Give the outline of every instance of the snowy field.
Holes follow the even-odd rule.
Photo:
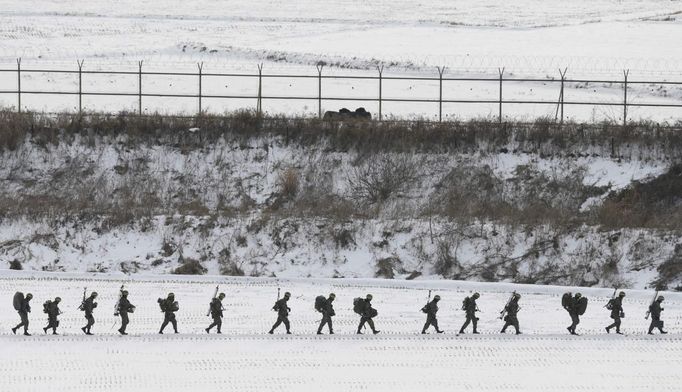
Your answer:
[[[137,71],[137,62],[143,59],[145,71],[197,72],[197,62],[204,62],[204,73],[257,73],[256,64],[264,63],[264,74],[293,74],[316,75],[315,63],[326,62],[325,75],[377,76],[376,65],[385,65],[384,76],[437,77],[436,66],[447,67],[444,77],[498,78],[498,68],[504,67],[506,77],[559,78],[559,69],[568,68],[567,78],[623,81],[623,69],[630,69],[630,81],[681,81],[682,48],[679,44],[682,6],[676,1],[649,0],[553,1],[525,0],[512,2],[459,0],[422,3],[410,1],[290,1],[163,1],[163,7],[152,1],[90,1],[74,9],[72,3],[47,0],[23,2],[0,0],[0,69],[16,69],[16,59],[21,57],[23,69],[77,69],[76,60],[85,59],[84,70]],[[324,80],[324,96],[365,99],[369,101],[323,101],[323,110],[362,106],[377,115],[377,81],[364,79]],[[622,103],[623,85],[616,83],[568,83],[565,101]],[[444,100],[498,100],[498,83],[494,81],[444,82]],[[629,103],[680,104],[682,85],[630,84]],[[203,95],[256,96],[258,79],[251,77],[205,77]],[[386,81],[383,87],[384,99],[438,99],[438,81]],[[145,76],[143,83],[146,94],[197,94],[197,76]],[[265,79],[262,93],[266,96],[318,97],[316,79]],[[560,84],[543,82],[521,84],[510,82],[504,87],[504,100],[558,100]],[[77,91],[77,75],[25,73],[22,78],[23,90]],[[137,76],[85,75],[82,88],[87,92],[137,92]],[[622,121],[622,106],[572,105],[566,107],[566,119]],[[22,99],[23,109],[54,111],[77,109],[77,96],[25,95]],[[145,97],[143,112],[197,113],[197,99]],[[385,102],[382,111],[386,116],[438,118],[438,104]],[[317,114],[316,100],[265,100],[262,107],[268,113]],[[444,104],[445,119],[497,115],[497,104]],[[135,110],[137,105],[136,97],[85,97],[85,110]],[[506,105],[503,110],[507,119],[556,116],[556,105]],[[680,108],[630,107],[629,119],[680,120]],[[243,108],[255,108],[255,99],[205,100],[202,109],[216,113]],[[0,72],[0,92],[17,90],[16,72]],[[0,106],[17,106],[16,94],[0,93]]]
[[[582,337],[569,336],[565,330],[570,318],[560,307],[560,295],[569,288],[562,287],[443,281],[405,281],[333,279],[291,279],[155,276],[32,273],[1,271],[0,280],[0,342],[0,391],[197,391],[301,391],[316,390],[347,391],[411,391],[427,389],[441,391],[623,391],[678,391],[682,376],[682,293],[665,293],[663,317],[670,335],[647,336],[644,314],[653,292],[628,290],[624,305],[626,315],[622,328],[627,336],[607,335],[602,328],[611,321],[603,306],[613,291],[608,289],[575,288],[591,300],[578,330]],[[372,293],[379,316],[375,319],[380,335],[353,335],[359,318],[352,311],[352,298]],[[35,337],[13,336],[9,329],[19,321],[11,306],[11,297],[16,290],[34,293],[31,330]],[[290,317],[294,336],[265,334],[277,316],[270,310],[279,287],[292,293]],[[336,292],[335,336],[314,334],[319,319],[312,307],[315,295]],[[128,337],[116,336],[112,311],[120,284],[125,284],[137,309],[131,318]],[[501,321],[496,317],[513,289],[522,294],[520,318],[523,335],[500,335]],[[480,335],[454,335],[463,321],[460,301],[474,291],[480,291]],[[177,314],[180,334],[155,334],[163,318],[155,299],[174,291],[181,309]],[[216,284],[226,293],[223,335],[206,335],[203,329],[210,321],[205,312]],[[431,289],[442,297],[439,321],[446,334],[419,335],[425,317],[419,311]],[[85,337],[78,329],[85,321],[77,309],[84,286],[99,293],[94,336]],[[44,299],[62,296],[61,336],[43,335],[39,332],[45,321],[40,308]]]

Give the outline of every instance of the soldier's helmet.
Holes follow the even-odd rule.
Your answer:
[[[221,299],[224,299],[225,298],[225,294],[223,293],[221,293],[217,296]]]
[[[29,292],[26,296],[26,299],[32,299],[33,297],[34,296],[30,293]]]
[[[331,293],[330,292],[329,297],[331,300],[335,299],[336,296],[335,293]]]
[[[174,298],[174,292],[173,294],[172,292],[168,294],[168,298]]]
[[[582,297],[581,292],[580,294],[579,292],[575,294],[575,297],[578,298]]]
[[[435,295],[434,298],[435,301],[438,301],[442,298],[438,295]]]
[[[285,297],[289,298],[291,295],[291,293],[289,292],[285,292],[284,294],[284,298]]]
[[[663,296],[659,296],[657,300],[658,302],[662,302],[664,299],[664,297]]]
[[[125,297],[126,296],[128,295],[128,291],[127,290],[123,290],[121,293],[121,295]]]
[[[98,295],[98,293],[93,291],[91,294],[92,299],[93,298],[96,298]]]
[[[473,295],[474,298],[479,298],[480,296],[481,295],[477,292],[476,291]]]
[[[514,296],[516,299],[520,299],[521,297],[522,296],[518,293],[515,293]]]
[[[625,297],[626,295],[624,291],[621,291],[619,294],[620,297]]]
[[[61,298],[60,297],[56,297],[54,301],[54,302],[58,303],[61,302]]]
[[[366,300],[372,300],[373,298],[374,297],[370,294],[367,294],[366,296]]]

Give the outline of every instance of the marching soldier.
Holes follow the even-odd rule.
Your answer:
[[[94,302],[98,295],[97,292],[92,292],[90,296],[81,304],[80,309],[85,312],[85,317],[87,321],[87,325],[80,329],[87,335],[92,335],[91,331],[91,327],[94,325],[95,321],[93,314],[94,310],[97,306],[97,302]]]
[[[513,326],[517,335],[521,334],[519,326],[519,322],[517,316],[519,309],[518,302],[521,296],[517,293],[515,293],[505,308],[506,314],[504,318],[505,323],[500,333],[506,333],[506,329],[510,326]]]
[[[217,298],[213,298],[210,304],[210,311],[213,322],[205,330],[208,334],[214,326],[217,327],[217,333],[220,334],[222,333],[221,330],[223,314],[224,309],[221,302],[225,297],[225,293],[220,293]]]
[[[46,334],[48,329],[53,329],[52,335],[59,335],[56,331],[59,325],[58,316],[61,312],[58,306],[61,301],[61,297],[56,297],[53,301],[49,301],[45,304],[46,310],[48,317],[48,325],[42,329]]]
[[[329,330],[329,334],[334,334],[332,324],[332,317],[336,315],[332,304],[335,298],[335,293],[330,293],[327,299],[323,302],[318,310],[322,315],[322,319],[317,331],[317,334],[322,334],[322,330],[325,325],[327,325]]]
[[[437,333],[443,333],[444,331],[439,329],[436,314],[438,312],[438,308],[437,304],[440,300],[440,295],[435,295],[432,301],[428,302],[421,310],[427,314],[427,318],[422,330],[421,334],[427,334],[426,330],[431,326],[433,326]]]
[[[624,310],[623,312],[622,302],[625,296],[625,292],[621,291],[618,297],[611,299],[607,304],[607,309],[610,309],[611,313],[610,317],[615,321],[604,329],[609,333],[614,326],[617,334],[622,334],[620,330],[621,320],[624,316]]]
[[[159,304],[161,309],[164,314],[164,320],[162,324],[160,329],[159,334],[163,334],[163,331],[168,324],[171,323],[174,330],[174,333],[178,334],[175,312],[179,310],[179,306],[175,299],[174,293],[169,293],[167,298],[163,299],[159,298],[157,301]]]
[[[580,293],[576,293],[574,297],[571,300],[568,310],[572,323],[567,329],[572,335],[578,335],[576,332],[576,328],[580,321],[579,316],[585,313],[587,302],[587,298],[583,297]]]
[[[661,312],[665,309],[661,307],[661,303],[665,300],[663,296],[659,296],[655,302],[651,304],[649,308],[651,317],[651,325],[650,323],[648,334],[653,335],[653,329],[658,328],[661,334],[667,334],[667,332],[663,330],[664,323],[660,318]]]
[[[361,302],[358,305],[360,308],[361,319],[357,329],[357,334],[362,334],[361,330],[366,323],[369,325],[374,335],[380,333],[380,331],[375,329],[373,318],[377,316],[378,314],[377,310],[372,307],[371,304],[373,297],[371,294],[367,294],[365,299],[360,299]]]
[[[20,304],[19,309],[17,309],[18,314],[19,313],[21,320],[20,324],[11,329],[14,335],[18,329],[23,326],[24,330],[24,336],[32,336],[28,332],[29,323],[28,315],[31,311],[30,302],[33,297],[31,293],[28,293],[23,299]]]
[[[122,335],[127,335],[126,330],[129,320],[128,313],[134,313],[135,306],[130,303],[128,299],[128,291],[124,289],[121,293],[121,297],[119,301],[117,309],[117,313],[121,318],[121,326],[117,331]]]
[[[473,334],[480,334],[477,330],[477,323],[479,319],[476,317],[475,312],[479,311],[476,304],[476,300],[480,297],[480,294],[476,292],[470,297],[466,297],[463,303],[462,309],[466,311],[466,321],[462,326],[459,332],[460,334],[464,334],[467,327],[471,322],[473,326]]]
[[[272,309],[278,312],[278,316],[277,320],[268,333],[273,334],[275,329],[281,324],[284,323],[286,330],[286,334],[291,334],[290,329],[290,325],[288,315],[291,310],[288,306],[287,303],[290,298],[291,294],[289,292],[285,292],[284,297],[276,302]]]

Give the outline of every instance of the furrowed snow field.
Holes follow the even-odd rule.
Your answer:
[[[354,390],[531,391],[642,391],[647,390],[677,391],[682,380],[679,370],[682,360],[682,294],[665,292],[663,319],[670,334],[647,336],[644,314],[653,292],[628,289],[624,305],[626,315],[622,328],[627,336],[607,335],[602,328],[611,321],[603,307],[613,290],[451,281],[400,281],[361,279],[289,279],[76,274],[57,274],[1,271],[0,280],[0,340],[0,391],[158,391],[190,390],[213,391],[235,390],[258,391]],[[569,336],[565,330],[570,318],[560,306],[560,295],[567,290],[580,291],[591,300],[578,328],[582,336]],[[375,320],[380,335],[354,335],[359,317],[352,312],[352,299],[372,292],[379,315]],[[319,318],[312,305],[316,295],[336,292],[335,336],[314,334]],[[131,318],[128,337],[116,336],[112,309],[121,283],[130,291],[129,299],[138,308]],[[10,299],[16,290],[33,293],[30,337],[12,335],[9,329],[19,321]],[[512,289],[522,294],[519,317],[524,335],[499,334],[502,323],[498,315]],[[294,335],[283,335],[283,326],[272,336],[265,334],[277,317],[271,310],[278,288],[292,293],[290,318]],[[460,308],[462,299],[475,291],[480,291],[479,335],[454,335],[464,320]],[[181,308],[177,314],[180,335],[156,333],[163,318],[155,299],[173,291]],[[209,300],[217,284],[226,293],[223,335],[207,335],[203,330],[211,320],[206,315]],[[446,334],[419,335],[425,317],[420,311],[430,289],[441,296],[439,322]],[[94,336],[85,336],[77,329],[84,324],[83,313],[77,310],[84,286],[99,293]],[[61,336],[43,335],[38,331],[46,324],[41,302],[58,295],[62,297]]]

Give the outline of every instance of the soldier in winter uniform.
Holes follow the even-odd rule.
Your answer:
[[[663,322],[660,318],[661,312],[665,309],[661,307],[661,303],[663,302],[664,298],[663,296],[659,296],[655,302],[650,305],[649,309],[651,317],[651,325],[650,323],[648,334],[653,335],[653,329],[658,328],[661,334],[667,334],[667,332],[663,330]]]
[[[612,299],[607,303],[607,307],[611,312],[610,317],[615,321],[604,329],[609,333],[614,326],[617,334],[622,334],[620,330],[621,318],[624,317],[624,313],[622,305],[622,302],[625,296],[625,292],[621,291],[618,297]]]
[[[122,335],[127,335],[126,330],[127,326],[129,323],[129,318],[128,313],[132,313],[136,306],[132,305],[128,299],[128,291],[124,289],[121,293],[121,297],[119,301],[118,306],[116,310],[118,315],[120,315],[121,319],[121,326],[117,331]]]
[[[518,302],[521,296],[517,293],[515,293],[509,302],[505,307],[506,314],[504,318],[505,323],[500,333],[506,333],[506,329],[510,326],[513,326],[517,335],[521,334],[519,326],[519,322],[517,316],[519,309]]]
[[[365,299],[360,300],[364,302],[361,305],[362,308],[360,313],[361,317],[360,322],[357,329],[357,334],[362,334],[361,331],[366,322],[369,325],[374,335],[380,333],[380,331],[375,329],[374,323],[372,319],[377,316],[378,312],[371,306],[371,302],[373,298],[372,294],[367,294]]]
[[[217,298],[213,298],[210,304],[210,312],[213,322],[205,330],[208,334],[214,326],[217,327],[217,333],[220,334],[222,333],[221,330],[223,314],[223,310],[222,301],[225,297],[225,293],[220,293]]]
[[[471,322],[473,326],[473,334],[480,334],[477,330],[477,323],[478,319],[475,314],[478,310],[476,303],[476,301],[480,296],[480,294],[476,292],[470,297],[466,297],[463,304],[463,309],[466,313],[466,321],[462,326],[459,332],[461,334],[465,333],[465,330],[468,326]]]
[[[58,316],[61,312],[58,306],[61,301],[61,297],[56,297],[53,301],[49,301],[46,305],[46,309],[48,317],[48,325],[42,329],[46,334],[48,329],[53,329],[52,335],[57,335],[56,329],[59,325]]]
[[[161,310],[164,314],[164,320],[162,324],[160,329],[159,334],[163,334],[163,331],[168,324],[171,323],[176,334],[178,333],[175,312],[179,310],[178,304],[175,300],[174,293],[169,293],[167,298],[163,299],[159,298],[157,301],[160,305]]]
[[[440,295],[435,295],[432,301],[428,302],[422,309],[423,312],[427,314],[427,318],[422,330],[421,334],[427,334],[426,330],[431,326],[433,326],[437,333],[443,333],[444,331],[439,329],[436,314],[438,312],[438,308],[437,304],[440,300]]]
[[[568,307],[568,311],[572,321],[572,324],[566,329],[573,335],[578,335],[576,332],[576,328],[580,321],[579,316],[584,313],[587,302],[586,298],[582,297],[581,293],[576,293],[574,297],[572,298]]]
[[[28,332],[29,322],[28,318],[28,314],[31,310],[30,303],[29,303],[33,297],[31,293],[28,293],[24,298],[21,303],[20,308],[16,311],[20,314],[21,322],[16,327],[12,328],[12,332],[15,334],[18,329],[23,326],[24,330],[24,335],[31,336]]]
[[[319,310],[322,315],[322,319],[318,328],[317,334],[322,334],[322,330],[325,325],[328,325],[329,334],[334,334],[333,330],[332,321],[332,317],[336,315],[332,304],[335,298],[335,293],[330,293],[328,297],[324,302]]]
[[[90,296],[81,304],[80,309],[85,312],[85,317],[87,321],[87,325],[81,328],[84,333],[88,335],[92,335],[91,331],[91,327],[94,325],[95,321],[93,314],[94,310],[97,306],[97,302],[94,302],[98,295],[97,292],[92,292]]]
[[[289,300],[291,295],[289,292],[285,292],[284,297],[276,302],[272,309],[278,312],[278,316],[277,320],[268,333],[273,334],[275,329],[281,324],[284,323],[286,330],[286,334],[291,334],[290,329],[290,324],[288,319],[288,315],[291,310],[287,305],[288,300]]]

